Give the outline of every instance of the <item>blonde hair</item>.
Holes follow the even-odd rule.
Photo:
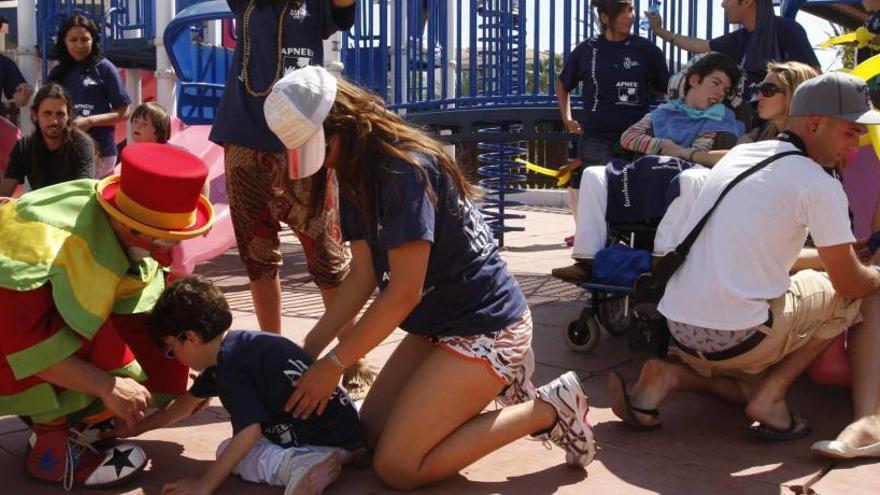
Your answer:
[[[782,62],[776,62],[772,61],[767,64],[766,69],[768,74],[772,73],[779,79],[779,85],[785,92],[786,105],[785,106],[787,114],[795,89],[804,82],[819,75],[819,73],[812,67],[803,63],[794,61]],[[775,124],[769,122],[765,129],[758,136],[757,140],[772,139],[782,130],[776,128]]]
[[[153,102],[148,102],[138,105],[132,112],[129,122],[133,122],[137,118],[142,118],[150,122],[153,127],[159,143],[165,143],[170,139],[171,129],[170,119],[165,108],[160,104]]]
[[[323,125],[327,140],[336,135],[340,140],[342,156],[335,170],[338,177],[340,196],[355,206],[364,218],[368,219],[375,206],[375,188],[381,172],[379,168],[383,157],[393,157],[403,161],[416,169],[423,179],[428,196],[436,206],[438,198],[432,188],[425,169],[418,159],[419,154],[435,160],[439,169],[450,177],[462,199],[476,197],[476,190],[466,179],[454,161],[443,150],[440,142],[413,127],[395,113],[387,109],[379,97],[341,78],[338,82],[336,99]]]

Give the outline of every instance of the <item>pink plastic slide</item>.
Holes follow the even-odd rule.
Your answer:
[[[21,137],[20,130],[10,121],[0,116],[0,175],[4,175],[8,166],[9,156],[16,143]],[[13,194],[14,198],[20,196],[23,191],[23,186],[19,185]]]
[[[850,202],[850,207],[853,213],[854,233],[857,239],[865,239],[871,235],[871,220],[880,195],[880,161],[871,145],[860,149],[843,175],[843,184]],[[850,368],[846,351],[846,334],[838,337],[808,369],[808,374],[814,382],[830,385],[850,386],[851,377]]]
[[[208,181],[210,185],[210,199],[215,210],[215,222],[208,234],[181,242],[174,250],[172,269],[175,274],[190,274],[199,262],[209,260],[225,252],[236,244],[228,204],[225,177],[223,148],[208,140],[211,125],[187,126],[176,119],[172,120],[172,136],[169,143],[183,148],[201,158],[209,167]]]

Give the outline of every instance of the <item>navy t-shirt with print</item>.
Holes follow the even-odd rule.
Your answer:
[[[407,332],[429,336],[460,336],[489,334],[500,330],[519,320],[527,309],[526,301],[518,284],[501,258],[491,232],[482,215],[470,200],[461,199],[455,184],[449,175],[442,173],[433,158],[417,155],[437,199],[436,207],[426,192],[424,179],[416,168],[399,159],[387,157],[378,162],[379,177],[375,193],[375,210],[367,223],[355,206],[346,201],[341,201],[340,212],[343,237],[347,240],[365,240],[369,246],[376,278],[380,290],[384,290],[394,274],[389,272],[388,250],[408,242],[425,240],[431,243],[426,276],[420,302],[399,326]]]
[[[285,148],[268,126],[263,113],[264,97],[254,97],[247,92],[243,78],[242,55],[245,44],[243,40],[244,14],[251,2],[247,0],[227,0],[231,10],[235,13],[239,43],[233,56],[233,62],[227,78],[223,95],[209,139],[218,144],[227,143],[263,151],[284,152]],[[354,6],[336,10],[332,9],[330,0],[304,0],[300,9],[288,11],[283,24],[282,57],[282,76],[290,71],[308,66],[323,64],[323,41],[339,29],[348,29],[354,22]],[[252,91],[260,93],[267,91],[271,86],[276,75],[278,46],[278,21],[286,8],[280,1],[270,5],[254,8],[248,20],[249,32],[249,52],[248,75]]]
[[[579,44],[571,53],[559,77],[567,91],[572,92],[581,81],[584,109],[582,125],[584,131],[598,137],[617,141],[621,133],[644,116],[649,110],[652,91],[665,93],[669,76],[665,59],[661,50],[644,38],[632,35],[622,41],[616,42],[609,41],[604,35],[598,35]]]
[[[0,89],[5,97],[8,99],[12,99],[16,89],[20,84],[26,82],[20,70],[13,60],[1,54],[0,55]]]
[[[780,17],[774,16],[777,46],[774,51],[779,53],[761,54],[768,62],[772,60],[791,61],[797,61],[815,67],[820,67],[819,62],[802,26],[794,20]],[[709,41],[710,50],[725,54],[735,60],[741,68],[745,66],[748,42],[752,33],[744,28],[742,28]],[[766,75],[766,71],[748,72],[740,83],[744,101],[748,101],[751,97],[751,85],[760,83]]]
[[[218,397],[230,415],[234,433],[256,423],[261,424],[263,436],[284,448],[307,445],[333,446],[353,449],[361,447],[363,442],[358,413],[349,397],[343,389],[337,388],[323,413],[311,416],[305,420],[293,418],[290,413],[284,411],[284,405],[295,389],[295,384],[313,361],[300,347],[285,337],[264,332],[250,331],[228,331],[221,344],[216,366],[204,370],[197,378],[190,389],[192,395],[199,398]]]
[[[49,80],[57,81],[69,92],[74,103],[74,112],[76,117],[86,117],[110,112],[114,109],[131,103],[118,69],[107,58],[102,58],[94,65],[90,67],[83,64],[77,64],[62,74],[60,66],[56,66],[49,74]],[[97,126],[89,129],[88,133],[95,140],[99,154],[103,157],[116,156],[117,152],[115,140],[115,126]]]

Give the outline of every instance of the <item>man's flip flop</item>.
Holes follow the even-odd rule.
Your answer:
[[[783,441],[794,440],[806,437],[813,431],[808,420],[796,413],[790,413],[790,424],[788,428],[784,430],[776,428],[760,423],[748,427],[747,429],[752,435],[764,440],[775,441]]]
[[[820,441],[813,444],[811,448],[814,455],[838,459],[851,459],[869,457],[880,457],[880,442],[861,447],[855,448],[849,446],[842,442],[835,440],[829,441]]]
[[[612,411],[627,424],[639,430],[646,430],[653,429],[661,425],[659,424],[645,424],[639,421],[635,414],[641,414],[656,418],[660,415],[658,409],[646,409],[634,407],[630,402],[624,379],[617,371],[611,371],[608,376],[608,389],[611,397],[612,405]]]

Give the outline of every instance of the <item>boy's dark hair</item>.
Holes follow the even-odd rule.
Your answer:
[[[171,336],[176,338],[184,331],[194,331],[205,342],[211,341],[230,328],[232,321],[232,316],[227,302],[221,291],[209,280],[201,276],[193,275],[177,279],[164,290],[152,311],[150,325],[151,336],[157,343],[161,343],[165,337]]]
[[[154,129],[159,143],[165,143],[170,139],[171,129],[170,118],[165,108],[160,104],[153,102],[146,102],[137,106],[132,113],[129,121],[131,122],[136,118],[142,118],[150,122]]]
[[[700,83],[707,76],[713,72],[717,71],[721,71],[727,75],[731,83],[731,96],[737,91],[741,74],[741,72],[736,62],[731,58],[721,53],[715,52],[710,52],[692,64],[687,70],[684,81],[684,95],[691,89],[690,78],[693,75],[698,75]]]

